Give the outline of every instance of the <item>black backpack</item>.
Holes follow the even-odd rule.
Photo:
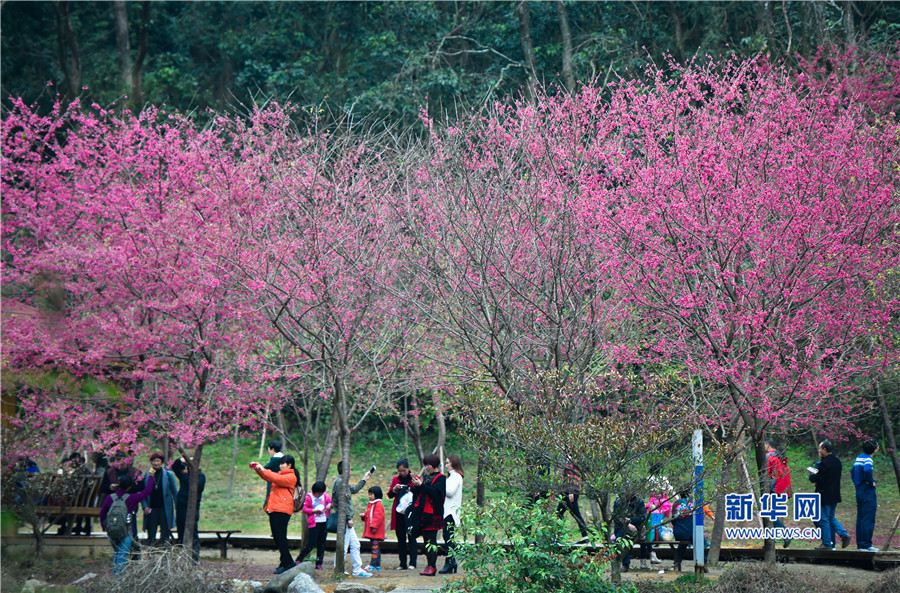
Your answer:
[[[108,535],[114,539],[123,539],[131,534],[131,525],[132,519],[131,515],[128,511],[126,503],[129,493],[121,497],[115,497],[106,518],[106,526]]]

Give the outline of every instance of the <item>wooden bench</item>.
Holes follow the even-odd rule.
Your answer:
[[[52,499],[46,500],[47,504],[36,507],[36,512],[40,515],[51,517],[57,522],[61,521],[63,526],[61,535],[70,535],[71,529],[76,519],[85,518],[90,521],[99,516],[101,508],[105,498],[100,491],[102,476],[85,475],[78,478],[83,482],[76,494],[65,500]]]
[[[208,534],[213,533],[216,535],[220,549],[221,558],[226,559],[227,557],[227,548],[228,542],[232,534],[237,533],[241,533],[241,530],[199,530],[197,534]]]

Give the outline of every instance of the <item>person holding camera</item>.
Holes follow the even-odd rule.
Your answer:
[[[400,563],[398,570],[416,569],[417,549],[415,537],[408,537],[405,512],[398,511],[398,504],[401,499],[409,490],[412,479],[418,477],[410,471],[409,462],[405,457],[397,460],[397,475],[393,477],[390,487],[387,494],[388,498],[394,499],[391,511],[390,529],[395,531],[398,543],[398,551]]]
[[[426,546],[427,568],[418,574],[425,576],[435,576],[437,572],[436,563],[438,553],[436,540],[438,532],[444,528],[444,503],[446,496],[446,477],[441,471],[441,465],[440,458],[435,454],[429,454],[423,459],[424,471],[424,478],[414,477],[411,481],[411,488],[415,497],[415,508],[419,518],[417,527],[421,532]]]

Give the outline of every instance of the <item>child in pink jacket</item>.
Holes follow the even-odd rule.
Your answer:
[[[328,515],[332,507],[332,498],[326,493],[327,487],[323,481],[318,481],[313,484],[311,493],[306,494],[302,510],[307,516],[309,530],[306,544],[296,559],[296,563],[301,563],[311,551],[314,546],[316,547],[316,570],[322,569],[323,565],[327,533],[326,524]]]

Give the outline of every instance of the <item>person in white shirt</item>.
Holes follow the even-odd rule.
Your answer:
[[[448,554],[444,567],[439,571],[441,574],[456,573],[457,569],[457,563],[455,558],[452,554],[454,547],[453,537],[455,525],[459,525],[462,500],[463,480],[464,474],[461,461],[458,455],[452,454],[447,457],[446,466],[448,473],[446,484],[446,493],[444,505],[444,520],[443,537]]]

